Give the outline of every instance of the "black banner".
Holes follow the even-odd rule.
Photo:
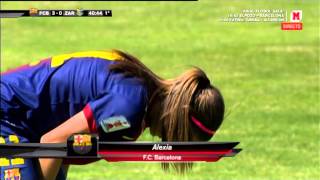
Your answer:
[[[112,10],[84,10],[80,9],[72,10],[41,10],[34,8],[29,9],[31,10],[0,10],[0,18],[8,18],[27,17],[112,17]]]
[[[75,134],[68,139],[67,143],[47,143],[49,144],[34,143],[0,144],[0,157],[14,158],[17,157],[26,158],[41,157],[83,159],[89,158],[100,159],[105,159],[109,161],[159,161],[163,162],[182,161],[203,161],[214,162],[223,157],[230,157],[234,156],[242,150],[233,148],[240,143],[238,142],[99,142],[97,136],[93,134]]]

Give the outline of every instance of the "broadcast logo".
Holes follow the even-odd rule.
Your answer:
[[[290,22],[282,22],[281,25],[281,29],[284,30],[302,30],[302,10],[292,10],[290,14]]]

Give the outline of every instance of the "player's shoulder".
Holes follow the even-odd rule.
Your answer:
[[[126,141],[130,140],[131,141],[136,139],[141,133],[142,123],[143,117],[145,113],[146,107],[146,100],[143,96],[138,96],[135,98],[131,96],[124,96],[120,94],[113,94],[111,103],[108,104],[108,111],[112,112],[112,116],[107,116],[100,119],[99,123],[100,131],[101,139],[106,140],[116,140],[121,141],[126,140]]]
[[[131,111],[127,113],[130,114],[134,114],[135,112],[139,112],[144,111],[147,104],[147,93],[144,86],[141,85],[140,87],[135,87],[135,89],[130,89],[130,92],[120,91],[116,92],[112,92],[113,103],[114,103],[116,107],[121,109],[125,111]]]
[[[125,76],[124,74],[111,72],[107,80],[108,80],[108,86],[107,88],[109,92],[121,98],[126,99],[131,102],[136,103],[134,102],[139,102],[138,104],[142,104],[138,101],[145,101],[148,95],[147,86],[141,79],[133,76]]]

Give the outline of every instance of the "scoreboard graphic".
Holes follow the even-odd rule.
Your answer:
[[[31,8],[28,10],[0,10],[0,18],[9,18],[28,17],[112,17],[112,10],[85,10],[81,9],[69,10],[40,10],[35,8]]]

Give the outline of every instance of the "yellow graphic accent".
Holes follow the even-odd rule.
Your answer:
[[[9,135],[9,142],[14,143],[19,143],[19,140],[18,136],[14,135]]]
[[[120,55],[115,52],[111,51],[85,51],[83,52],[78,52],[69,54],[65,54],[52,57],[51,62],[51,67],[57,67],[61,65],[67,60],[71,58],[91,57],[111,60],[123,60],[123,59]]]
[[[15,168],[13,169],[9,169],[4,171],[4,179],[7,180],[7,179],[10,180],[20,180],[21,178],[21,177],[20,173],[19,168]]]
[[[22,158],[13,158],[15,159],[11,159],[11,165],[20,165],[24,164],[24,159]]]
[[[0,158],[0,167],[3,166],[9,166],[10,164],[10,162],[8,158]]]
[[[0,138],[0,144],[5,144],[5,140],[1,135]]]

